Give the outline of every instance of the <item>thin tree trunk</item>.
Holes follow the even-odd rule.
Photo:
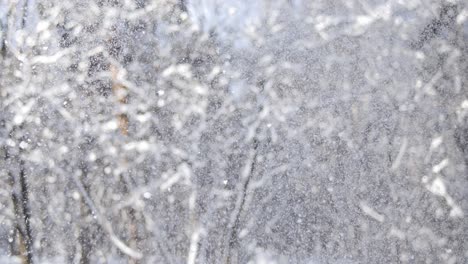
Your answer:
[[[119,71],[117,67],[111,63],[110,68],[112,79],[112,89],[118,101],[121,105],[123,105],[127,104],[128,100],[127,91],[128,93],[127,88],[118,81],[118,77]],[[122,134],[126,136],[128,135],[128,129],[129,123],[128,116],[124,113],[119,113],[118,115],[119,127]]]
[[[29,222],[30,216],[28,191],[24,171],[24,161],[19,161],[20,171],[20,186],[17,184],[17,180],[12,172],[8,170],[9,182],[11,189],[11,197],[13,205],[14,214],[16,217],[15,229],[16,229],[10,246],[12,255],[20,255],[23,264],[32,264],[32,238],[30,224]],[[7,147],[4,147],[4,156],[5,164],[12,160]],[[18,193],[18,188],[19,186],[20,190]]]
[[[29,190],[27,181],[26,176],[25,167],[25,163],[21,156],[22,149],[20,148],[18,157],[19,161],[19,183],[21,198],[19,206],[22,212],[21,216],[24,226],[23,235],[22,237],[24,241],[19,240],[21,244],[20,248],[24,247],[26,251],[24,263],[31,264],[33,263],[33,240],[31,227],[30,223],[31,217],[31,211],[29,205]],[[21,20],[21,29],[25,29],[29,13],[28,5],[29,1],[28,0],[24,0],[22,10],[23,12]]]
[[[26,247],[26,259],[29,264],[33,263],[33,239],[31,227],[30,223],[31,217],[31,211],[29,205],[29,189],[26,177],[25,166],[25,161],[20,158],[20,165],[19,180],[21,191],[21,204],[23,215],[22,215],[24,223],[25,230],[24,231],[24,243]]]
[[[92,250],[91,239],[90,235],[91,231],[89,227],[90,223],[88,223],[88,217],[92,214],[89,208],[86,204],[85,198],[82,194],[80,201],[80,219],[81,217],[80,226],[80,231],[78,239],[80,246],[80,264],[90,264],[90,255]],[[82,177],[81,181],[86,192],[89,193],[89,186],[87,182],[87,173],[86,168],[82,168]]]
[[[232,263],[232,251],[235,246],[238,245],[238,236],[240,227],[241,217],[244,210],[246,200],[249,189],[250,182],[254,175],[256,167],[256,163],[258,152],[258,140],[256,135],[253,140],[253,145],[250,156],[251,155],[248,166],[250,166],[248,173],[245,177],[240,191],[240,196],[237,202],[236,210],[234,212],[231,222],[228,227],[227,244],[226,260],[226,264]]]
[[[111,64],[110,68],[112,79],[112,89],[118,101],[122,106],[128,103],[127,87],[121,84],[118,80],[119,69],[115,65]],[[130,224],[128,228],[129,235],[130,239],[129,243],[130,247],[134,248],[138,248],[138,243],[139,239],[138,234],[138,226],[135,209],[129,207],[127,211],[128,216]],[[123,113],[118,113],[118,119],[120,131],[123,136],[128,136],[129,120],[127,114]],[[124,192],[129,193],[131,189],[130,186],[131,182],[122,177],[122,181],[124,185]],[[138,260],[130,258],[129,263],[131,264],[139,264]],[[124,159],[123,163],[127,163]]]

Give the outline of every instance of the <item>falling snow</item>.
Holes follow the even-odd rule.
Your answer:
[[[468,4],[460,0],[325,0],[319,1],[297,0],[0,0],[0,264],[183,263],[315,264],[336,263],[468,263]]]

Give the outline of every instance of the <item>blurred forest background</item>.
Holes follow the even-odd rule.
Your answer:
[[[468,263],[468,29],[468,8],[465,1],[417,0],[255,0],[0,0],[0,263],[170,263]]]

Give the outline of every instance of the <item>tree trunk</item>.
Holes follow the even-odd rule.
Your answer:
[[[226,260],[226,264],[232,263],[232,251],[234,247],[238,245],[238,235],[240,227],[241,216],[244,209],[245,203],[249,189],[250,182],[253,177],[255,172],[258,152],[258,145],[259,143],[256,135],[253,140],[253,146],[251,151],[249,163],[247,166],[251,166],[250,167],[249,173],[244,177],[244,181],[241,187],[240,193],[240,197],[238,199],[236,209],[233,213],[233,218],[231,218],[231,222],[228,227],[227,244]],[[233,261],[236,263],[239,261]]]
[[[30,223],[31,217],[31,211],[29,205],[29,192],[25,169],[25,162],[20,158],[20,166],[19,179],[21,194],[21,202],[22,216],[24,223],[24,242],[26,249],[26,263],[30,264],[33,263],[33,240],[31,227]]]
[[[20,169],[19,178],[20,186],[18,186],[18,182],[14,175],[11,171],[8,171],[9,178],[9,182],[11,189],[11,197],[13,205],[14,215],[16,216],[15,231],[12,237],[11,247],[11,254],[14,255],[20,254],[23,264],[32,264],[32,238],[30,224],[30,219],[31,215],[29,207],[28,187],[26,183],[24,168],[24,160],[19,162]],[[11,158],[7,147],[4,147],[4,156],[5,164],[6,164],[16,161]],[[18,191],[18,187],[20,187],[20,191]]]
[[[86,204],[85,197],[81,196],[80,199],[80,219],[81,217],[80,226],[80,231],[78,239],[80,247],[80,264],[90,264],[90,255],[92,251],[91,239],[90,234],[91,236],[91,230],[88,225],[92,224],[87,221],[89,217],[92,213],[89,208]],[[87,181],[87,172],[85,168],[82,168],[82,177],[81,181],[86,192],[89,193],[89,185]]]
[[[112,79],[112,89],[114,94],[121,105],[124,105],[128,103],[127,88],[118,81],[119,69],[115,65],[111,64],[110,68]],[[130,223],[128,227],[129,239],[130,237],[129,246],[132,248],[138,248],[138,225],[135,210],[132,208],[130,206],[126,212]],[[119,113],[118,118],[119,128],[122,135],[128,136],[129,121],[128,117],[126,113]],[[131,183],[122,176],[121,182],[124,184],[123,189],[127,195],[131,190],[130,185]],[[132,264],[139,264],[138,260],[130,258],[129,263]],[[126,163],[125,159],[121,163]]]

